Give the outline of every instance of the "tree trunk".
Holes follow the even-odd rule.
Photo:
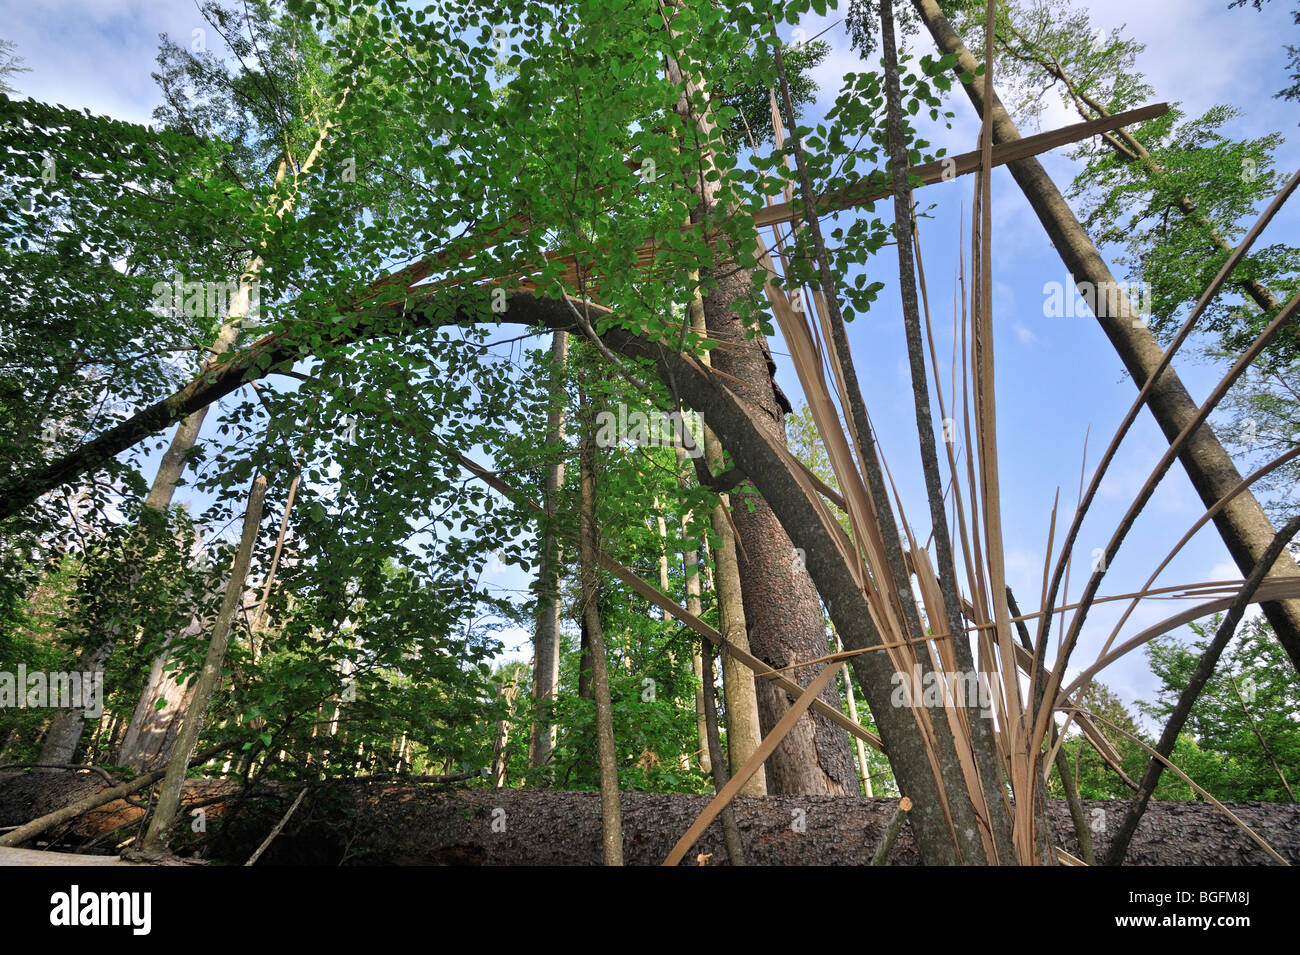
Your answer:
[[[663,511],[662,501],[656,496],[654,504],[656,527],[660,543],[660,551],[658,565],[660,591],[665,594],[671,594],[669,568],[667,530],[667,521]],[[682,753],[679,757],[679,767],[684,771],[690,772],[691,758],[689,753]],[[667,652],[669,663],[675,672],[677,666],[677,654],[670,646]],[[697,726],[700,713],[700,695],[697,687],[693,695],[696,704]],[[707,764],[707,752],[701,754],[702,764]],[[680,469],[681,459],[681,449],[678,447],[678,464]]]
[[[715,793],[720,793],[729,782],[728,775],[724,768],[717,717],[713,660],[713,649],[710,645],[700,655],[702,679],[702,696],[705,713],[706,750],[710,760],[710,771],[714,781]],[[720,811],[719,818],[722,827],[729,860],[734,867],[746,865],[744,851],[732,804],[728,804]]]
[[[564,477],[563,457],[547,468],[543,501],[547,523],[542,536],[538,575],[538,602],[534,646],[533,692],[535,705],[529,752],[529,766],[534,769],[544,769],[550,761],[557,736],[551,712],[559,676],[561,604],[559,590],[562,561],[561,541],[553,526]],[[562,376],[567,357],[568,337],[567,332],[557,331],[553,333],[551,357],[551,403],[548,415],[546,446],[553,450],[563,448],[565,433],[565,402]],[[539,781],[545,783],[550,774],[544,771]]]
[[[584,398],[586,416],[582,428],[580,467],[580,571],[583,618],[587,625],[596,715],[597,754],[599,763],[603,858],[606,865],[619,866],[623,865],[623,840],[617,764],[606,650],[597,598],[599,571],[597,555],[600,549],[596,512],[596,473],[595,428],[590,406]]]
[[[870,767],[866,754],[864,742],[859,737],[854,737],[855,754],[862,784],[862,795],[869,798],[874,796]],[[843,676],[845,690],[844,697],[849,718],[855,722],[860,722],[855,693],[850,672],[846,671]],[[835,638],[835,651],[840,653],[843,649],[842,643],[836,633]]]
[[[122,784],[105,788],[58,809],[47,813],[14,828],[0,836],[0,847],[16,847],[57,825],[73,820],[94,809],[118,799],[122,799],[151,785],[164,776],[163,771],[154,771]],[[225,750],[224,746],[209,749],[197,755],[192,761],[195,765],[200,765]]]
[[[138,772],[148,771],[166,765],[180,729],[178,715],[186,711],[193,696],[195,682],[192,678],[182,685],[177,682],[178,677],[184,679],[189,675],[181,671],[166,672],[164,668],[170,658],[171,639],[163,651],[154,659],[146,685],[128,726],[116,759],[118,765],[126,766]],[[183,636],[189,636],[198,632],[201,625],[197,618]],[[159,708],[156,703],[163,700],[166,706]]]
[[[580,634],[577,689],[578,699],[594,702],[594,684],[588,624],[580,604],[578,613]],[[574,740],[575,757],[563,782],[564,787],[568,785],[569,773],[576,771],[582,777],[596,776],[597,768],[594,757],[595,741],[594,732],[583,728],[580,733],[576,728],[571,734]],[[595,599],[598,613],[600,612],[601,597],[598,586]]]
[[[736,535],[729,515],[730,503],[727,495],[722,494],[710,512],[710,524],[719,543],[712,554],[715,571],[713,579],[718,600],[719,630],[728,644],[746,653],[753,653],[749,642],[746,612],[736,550]],[[723,687],[727,716],[729,766],[733,772],[745,764],[759,747],[763,734],[755,674],[725,651],[722,656]],[[707,466],[712,473],[722,469],[723,449],[706,423],[703,428],[703,449]],[[741,792],[747,795],[764,795],[768,793],[767,774],[771,759],[743,785]],[[703,305],[697,295],[689,306],[688,317],[694,330],[703,337],[707,333]],[[706,367],[712,363],[707,352],[701,360]]]
[[[58,710],[50,721],[37,761],[43,764],[69,764],[74,762],[84,728],[85,719],[84,710],[68,708]],[[101,673],[112,652],[115,641],[112,635],[106,634],[100,644],[83,652],[78,659],[76,666],[77,673]]]
[[[1090,283],[1093,289],[1119,287],[1117,282],[1087,234],[1040,163],[1031,157],[1007,164],[1077,284]],[[1248,575],[1275,535],[1275,530],[1251,492],[1245,491],[1223,508],[1213,520],[1231,556],[1244,576]],[[1098,301],[1117,299],[1116,315],[1097,315],[1100,324],[1137,385],[1142,387],[1161,360],[1163,351],[1126,296],[1093,296]],[[1241,482],[1240,473],[1208,424],[1203,423],[1192,433],[1178,456],[1207,509]],[[1171,442],[1196,415],[1197,408],[1172,366],[1162,373],[1150,391],[1146,402],[1166,438]],[[974,72],[978,65],[934,0],[911,0],[941,52],[959,56],[953,70]],[[1295,667],[1300,670],[1300,600],[1287,600],[1261,605],[1266,616]],[[972,82],[964,88],[980,116],[991,107],[995,143],[1008,143],[1022,138],[996,95],[986,105],[982,82]],[[1279,576],[1300,576],[1295,560],[1285,550],[1269,573]]]
[[[735,537],[728,515],[727,495],[720,495],[719,502],[712,508],[711,525],[719,541],[712,553],[715,571],[714,582],[719,607],[719,629],[727,643],[746,653],[753,653],[746,632],[746,612],[743,600],[743,583],[739,574]],[[763,736],[757,682],[754,673],[725,651],[722,660],[723,682],[727,719],[729,765],[733,773],[746,762],[757,749]],[[745,783],[741,793],[748,795],[767,795],[767,768],[773,761],[769,761]],[[714,436],[706,429],[704,437],[707,458],[712,462],[721,459],[721,448]]]
[[[145,503],[150,510],[161,513],[167,510],[172,499],[188,453],[193,448],[207,408],[189,415],[180,425],[159,466]],[[84,715],[80,710],[64,709],[55,714],[43,744],[39,761],[43,763],[71,763],[78,748],[84,728]],[[117,638],[116,628],[110,627],[97,646],[83,650],[75,667],[80,672],[101,672],[114,651]],[[154,668],[158,669],[165,660],[165,649],[155,661]],[[146,685],[145,697],[150,691]]]
[[[494,756],[492,772],[494,789],[505,789],[508,758],[507,753],[510,726],[513,718],[514,702],[518,692],[518,672],[516,672],[510,684],[502,687],[501,694],[507,712],[498,723],[496,738],[494,744]],[[398,762],[400,766],[400,744]],[[405,736],[402,741],[404,745]]]
[[[825,620],[817,593],[789,537],[761,495],[742,491],[733,494],[731,513],[738,541],[738,564],[751,652],[775,668],[824,656],[828,651]],[[710,338],[725,343],[713,351],[714,367],[727,376],[736,395],[765,412],[762,421],[774,440],[785,446],[784,399],[776,389],[765,342],[759,337],[746,342],[742,324],[733,307],[748,292],[749,270],[738,270],[730,277],[721,279],[718,289],[704,300]],[[847,733],[820,715],[811,712],[804,717],[767,762],[768,788],[772,794],[842,794],[853,790],[853,777]],[[759,681],[758,706],[763,735],[767,734],[794,701],[769,681]],[[821,696],[831,707],[840,708],[839,692],[832,683]],[[790,674],[805,687],[816,673],[806,667]]]
[[[706,773],[712,772],[712,750],[710,746],[707,728],[705,694],[703,686],[704,673],[702,652],[698,644],[692,642],[692,666],[694,682],[694,697],[700,769]],[[700,568],[698,548],[693,547],[684,552],[683,559],[687,610],[698,618],[702,615]],[[688,479],[684,468],[685,451],[678,446],[677,453],[679,487],[687,487]],[[689,518],[683,517],[682,528],[684,539],[691,534]]]
[[[208,410],[206,406],[193,412],[180,422],[171,442],[160,463],[146,501],[146,506],[162,513],[169,508],[187,464],[188,459],[196,444]],[[238,293],[210,350],[214,359],[228,351],[238,336],[241,321],[247,314],[250,304],[249,285],[241,278]]]
[[[160,463],[145,503],[146,508],[164,514],[169,508],[190,453],[196,444],[207,410],[206,406],[195,411],[182,420]],[[42,749],[41,762],[72,762],[85,725],[82,712],[68,709],[60,711],[55,717]],[[115,636],[106,635],[102,645],[84,652],[78,661],[77,669],[82,672],[102,670],[113,650],[116,640]],[[228,318],[212,347],[215,356],[227,351],[237,337],[239,325]],[[250,300],[247,283],[241,278],[239,292],[231,304],[230,314],[238,318],[246,314]],[[151,695],[152,683],[147,685],[137,708],[137,713],[154,705],[157,698]],[[166,662],[168,652],[165,646],[153,664],[159,671]]]
[[[181,789],[212,696],[220,676],[233,623],[243,591],[260,522],[266,486],[266,479],[259,475],[254,481],[249,496],[240,544],[232,562],[231,576],[219,614],[214,624],[206,658],[170,759],[154,813],[139,850],[140,858],[157,858],[166,854],[165,837],[173,822],[179,805]]]

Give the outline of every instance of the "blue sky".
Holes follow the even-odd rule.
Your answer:
[[[1052,496],[1061,487],[1061,523],[1067,523],[1078,485],[1084,436],[1090,426],[1089,461],[1093,464],[1137,392],[1093,318],[1046,318],[1043,313],[1043,283],[1070,281],[1037,220],[1005,169],[994,173],[993,262],[1001,471],[1009,581],[1026,605],[1037,599]],[[1300,107],[1271,98],[1285,79],[1283,43],[1297,39],[1286,4],[1270,4],[1264,12],[1227,9],[1227,0],[1094,0],[1087,5],[1098,27],[1128,26],[1127,33],[1148,45],[1139,63],[1158,100],[1178,100],[1192,116],[1219,102],[1237,106],[1244,114],[1229,128],[1231,134],[1258,135],[1278,129],[1291,138],[1279,151],[1279,167],[1288,172],[1300,164],[1300,144],[1291,136],[1300,121]],[[149,122],[158,94],[150,75],[160,33],[183,39],[206,27],[192,3],[180,0],[0,0],[0,35],[15,42],[30,71],[13,79],[21,94],[138,122]],[[872,313],[849,326],[850,339],[867,403],[914,527],[923,538],[928,532],[928,514],[921,482],[893,253],[889,248],[867,270],[886,287]],[[1187,479],[1176,467],[1145,511],[1111,569],[1105,593],[1135,587],[1203,510]],[[951,321],[959,216],[969,223],[970,179],[923,189],[917,201],[939,206],[920,226],[940,354],[951,351]],[[1075,568],[1108,539],[1123,510],[1164,449],[1164,438],[1144,412],[1113,466],[1079,542]],[[1211,528],[1201,533],[1160,579],[1167,584],[1240,577]],[[809,37],[822,32],[832,51],[818,73],[823,93],[812,118],[830,105],[843,72],[865,70],[834,14],[801,24]],[[960,93],[953,97],[954,126],[928,137],[954,154],[974,148],[978,124],[969,102]],[[1150,695],[1155,682],[1138,654],[1101,677],[1126,700]],[[1202,399],[1222,372],[1189,354],[1176,367],[1196,401]],[[1095,609],[1075,661],[1086,664],[1119,613],[1114,604]],[[1263,241],[1294,241],[1300,231],[1300,206],[1283,210]],[[1139,608],[1124,631],[1127,635],[1177,609],[1163,601]],[[798,403],[799,388],[781,342],[774,341],[780,385]],[[1074,176],[1074,165],[1059,151],[1041,158],[1060,187]],[[525,585],[520,573],[493,566],[487,579],[509,589]],[[1060,106],[1044,113],[1043,129],[1076,121]],[[916,52],[929,52],[929,43],[916,39]],[[527,658],[530,649],[523,643],[514,652]],[[1075,591],[1086,574],[1075,569]]]

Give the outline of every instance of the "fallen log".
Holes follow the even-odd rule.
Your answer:
[[[85,866],[110,867],[145,865],[149,864],[127,862],[115,856],[90,855],[9,848],[0,848],[0,867],[29,866],[83,867]]]
[[[475,789],[446,795],[403,790],[360,793],[348,863],[503,865],[600,865],[600,823],[597,793]],[[732,802],[748,865],[868,865],[900,802],[897,798],[770,796],[737,798]],[[1201,802],[1154,803],[1129,851],[1128,863],[1144,865],[1271,865],[1266,854],[1212,806]],[[623,793],[626,864],[658,865],[711,799],[706,795]],[[1231,807],[1290,862],[1300,864],[1300,805],[1240,802]],[[1084,801],[1098,846],[1108,846],[1107,827],[1117,827],[1124,808],[1123,802]],[[727,853],[720,829],[715,823],[686,855],[686,865],[705,854],[712,865],[726,864]],[[1066,803],[1049,802],[1048,811],[1065,852],[1079,854]],[[890,865],[916,865],[919,860],[910,825],[904,825],[887,859]]]
[[[0,836],[0,847],[20,847],[25,842],[60,824],[70,821],[95,808],[126,797],[145,788],[162,779],[165,769],[143,775],[129,782],[100,790],[70,804],[35,818]],[[193,758],[192,763],[199,764],[224,751],[227,747],[219,746],[208,750]]]

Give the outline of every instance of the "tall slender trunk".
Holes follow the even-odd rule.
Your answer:
[[[117,754],[117,763],[142,772],[166,764],[180,728],[179,724],[188,708],[195,684],[188,674],[171,666],[177,636],[171,635],[152,664],[150,673]],[[266,609],[281,559],[301,475],[296,472],[290,485],[280,524],[275,547],[258,602],[250,618],[250,636],[253,666],[261,659],[262,648],[259,632],[266,619]],[[197,633],[204,625],[196,618],[180,638]],[[167,507],[167,499],[160,506]],[[260,719],[252,725],[258,726]]]
[[[753,653],[749,639],[743,582],[737,558],[736,534],[729,516],[730,503],[727,495],[721,495],[711,511],[711,525],[718,542],[712,553],[715,570],[714,579],[719,611],[719,629],[727,644],[747,653]],[[722,657],[723,685],[727,716],[729,764],[733,772],[743,766],[758,748],[764,733],[757,681],[754,673],[725,651]],[[703,430],[703,444],[706,463],[711,470],[721,470],[723,450],[712,430],[706,424]],[[777,760],[776,754],[745,783],[741,791],[744,795],[765,795],[769,793],[768,780],[769,769]],[[697,296],[690,309],[690,317],[697,333],[705,334],[703,307]],[[785,761],[780,765],[796,764],[800,751],[793,749],[781,754]],[[707,354],[703,362],[710,363]]]
[[[583,614],[589,644],[593,690],[595,699],[597,750],[600,780],[603,854],[606,865],[623,865],[623,841],[616,752],[606,650],[601,619],[596,597],[599,577],[598,555],[600,547],[596,513],[596,464],[594,420],[590,405],[584,395],[580,464],[580,572]]]
[[[956,661],[960,670],[973,675],[976,671],[969,639],[964,636],[964,626],[934,433],[932,411],[922,342],[915,265],[912,255],[912,199],[907,174],[909,144],[905,142],[892,0],[880,0],[891,171],[893,184],[896,248],[916,419],[944,606]],[[1010,821],[1006,812],[1002,768],[998,762],[991,721],[986,721],[975,707],[967,706],[966,719],[973,758],[984,792],[997,853],[1008,864],[1016,857]],[[1014,663],[1005,661],[1011,646],[1004,595],[1000,591],[1001,560],[992,560],[996,637],[1002,650],[1006,678],[1017,679]],[[1000,542],[1001,525],[997,494],[987,496],[988,534]],[[990,437],[981,451],[981,461],[997,476],[996,437]],[[987,360],[987,402],[993,402],[992,357]],[[986,237],[992,210],[982,203]],[[820,249],[824,281],[827,271],[824,249]],[[991,434],[995,419],[991,414],[984,428]],[[809,226],[821,242],[816,221]],[[981,312],[991,313],[991,302],[985,302]],[[1030,773],[1031,794],[1037,777]],[[838,307],[827,292],[832,311]],[[1000,555],[1000,543],[990,551]],[[1026,850],[1020,846],[1022,861]]]
[[[719,542],[712,553],[715,570],[714,577],[719,609],[719,629],[727,644],[747,653],[752,652],[746,633],[746,612],[743,600],[743,586],[737,561],[735,536],[727,515],[728,507],[725,494],[712,510],[712,525]],[[722,665],[727,717],[729,763],[733,772],[743,766],[758,747],[763,736],[758,688],[753,672],[724,651]],[[741,792],[747,795],[768,795],[767,776],[774,757],[747,782]],[[718,448],[717,443],[706,435],[706,447]]]
[[[729,776],[724,768],[717,717],[714,670],[712,665],[713,651],[712,646],[705,648],[700,656],[702,679],[702,696],[704,707],[706,742],[706,751],[710,757],[711,774],[714,782],[715,792],[720,793],[729,781]],[[746,865],[744,851],[732,804],[728,804],[721,810],[720,818],[730,863],[734,866]]]
[[[578,620],[580,633],[577,689],[578,699],[594,702],[595,698],[591,644],[588,618],[582,609],[585,604],[579,603]],[[576,756],[569,772],[576,771],[581,777],[590,777],[598,771],[595,755],[595,733],[594,727],[573,735]],[[598,577],[593,598],[598,616],[601,612],[602,600]],[[586,598],[580,591],[579,600],[585,602]]]
[[[508,757],[507,750],[510,728],[513,717],[514,704],[518,691],[519,674],[516,672],[509,685],[502,685],[501,695],[507,711],[498,722],[496,739],[494,743],[493,778],[494,789],[505,789]],[[404,746],[405,735],[401,741]],[[398,762],[400,763],[400,745]]]
[[[660,551],[658,564],[660,592],[670,594],[670,582],[667,533],[667,521],[663,511],[662,501],[656,497],[654,504],[656,527],[660,545]],[[690,753],[682,753],[679,757],[679,767],[685,771],[690,771]],[[667,652],[670,665],[675,672],[677,663],[676,653],[670,646]],[[696,704],[697,720],[700,713],[699,702],[700,698],[698,688],[694,695]],[[678,460],[680,465],[680,448],[678,448],[679,456]],[[706,757],[702,762],[708,762]]]
[[[862,794],[869,798],[874,796],[873,785],[870,772],[870,768],[865,749],[865,745],[861,738],[854,736],[855,754],[862,786]],[[853,687],[851,673],[846,670],[843,676],[845,689],[845,702],[849,718],[855,722],[859,722],[859,717],[855,692]],[[835,652],[842,652],[843,646],[838,634],[835,634]]]
[[[1090,283],[1093,289],[1118,287],[1118,283],[1056,186],[1036,158],[1009,162],[1008,167],[1077,284]],[[1232,558],[1245,577],[1274,539],[1275,529],[1252,494],[1246,490],[1220,511],[1213,520]],[[1208,424],[1203,423],[1193,432],[1178,455],[1190,480],[1207,509],[1241,482],[1240,473]],[[1163,351],[1128,299],[1122,296],[1094,296],[1097,300],[1118,299],[1115,315],[1097,316],[1101,326],[1138,386],[1143,386],[1161,360]],[[1198,407],[1171,366],[1160,375],[1148,395],[1147,406],[1168,440],[1172,441],[1195,416]],[[974,73],[978,64],[934,0],[911,0],[941,52],[958,56],[954,71]],[[1300,670],[1300,600],[1287,600],[1263,604],[1263,611],[1295,667]],[[986,103],[982,82],[965,84],[966,93],[980,115],[991,108],[995,143],[1007,143],[1022,138],[996,94]],[[1300,568],[1285,550],[1269,572],[1278,576],[1300,576]]]
[[[268,603],[282,559],[291,516],[301,481],[301,470],[296,470],[290,483],[271,560],[257,605],[250,619],[251,645],[254,666],[260,661],[262,649],[260,632],[266,623]],[[301,469],[302,461],[300,456],[296,466]]]
[[[222,606],[214,624],[204,665],[199,675],[189,709],[170,759],[153,816],[140,848],[141,858],[155,858],[166,854],[165,837],[175,818],[180,802],[181,788],[210,702],[221,672],[235,615],[243,593],[261,517],[266,485],[265,478],[259,475],[254,481],[248,498],[240,544],[232,561],[231,574]]]
[[[551,713],[559,677],[561,604],[559,591],[562,556],[561,540],[554,526],[559,496],[564,480],[564,460],[561,456],[546,472],[543,505],[546,515],[542,537],[538,576],[538,602],[534,646],[533,694],[535,705],[529,752],[529,766],[534,769],[544,769],[550,761],[556,740],[556,729]],[[565,436],[565,400],[563,384],[563,371],[567,359],[568,337],[567,332],[553,332],[551,356],[550,404],[545,445],[555,453],[562,454]],[[543,772],[540,782],[545,783],[550,774]]]
[[[712,751],[708,738],[705,695],[703,686],[704,672],[702,652],[697,642],[692,643],[692,664],[697,736],[700,769],[707,774],[712,771]],[[683,552],[683,568],[685,584],[687,610],[697,617],[701,616],[702,610],[699,551],[697,547],[692,546]],[[690,485],[685,466],[685,451],[679,446],[676,450],[679,487],[684,489]],[[692,532],[690,518],[688,514],[682,518],[683,539],[689,539]]]

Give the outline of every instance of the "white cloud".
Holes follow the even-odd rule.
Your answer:
[[[1021,323],[1017,322],[1013,326],[1013,330],[1019,342],[1023,345],[1037,344],[1039,340],[1036,335]]]
[[[1210,570],[1206,578],[1207,581],[1238,581],[1243,579],[1243,575],[1235,564],[1229,561],[1224,561],[1215,564]]]

